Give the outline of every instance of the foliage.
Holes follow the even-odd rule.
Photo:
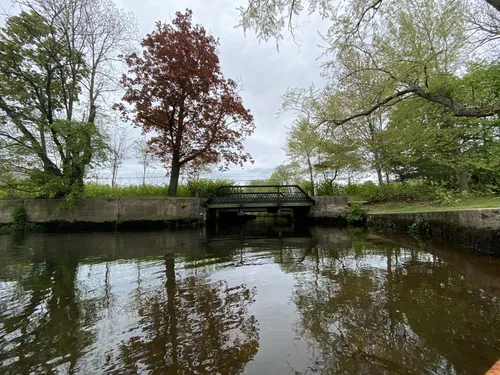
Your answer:
[[[123,100],[134,107],[132,111],[122,103],[115,106],[121,111],[124,118],[141,127],[144,133],[155,133],[149,142],[150,148],[170,169],[169,196],[176,196],[180,170],[192,164],[198,165],[219,163],[240,165],[251,160],[250,155],[244,152],[242,141],[254,132],[253,116],[243,105],[237,90],[237,82],[223,78],[216,50],[219,42],[207,33],[201,25],[192,26],[192,11],[188,10],[183,14],[178,11],[171,25],[156,23],[156,30],[146,36],[141,44],[143,48],[141,56],[134,53],[127,56],[128,75],[123,76],[121,83],[125,89]]]
[[[64,0],[56,2],[45,0],[15,0],[24,9],[17,15],[7,17],[0,33],[0,47],[2,54],[0,61],[0,157],[1,163],[18,176],[31,178],[32,191],[41,197],[59,197],[81,194],[86,171],[99,161],[100,153],[103,149],[101,135],[95,124],[98,118],[97,107],[103,92],[110,90],[110,84],[113,80],[111,68],[113,57],[118,50],[117,46],[125,44],[130,40],[128,32],[133,26],[126,14],[117,10],[112,2],[104,0]]]
[[[28,216],[25,209],[24,205],[20,204],[13,209],[12,214],[12,229],[15,231],[22,231],[25,229],[28,222]]]
[[[188,191],[189,196],[206,197],[210,197],[208,196],[214,195],[218,188],[222,186],[230,186],[234,185],[234,181],[228,180],[215,180],[201,179],[199,180],[194,180],[188,181],[186,186]]]
[[[349,224],[358,226],[359,225],[363,225],[366,221],[367,217],[366,216],[366,212],[362,207],[360,204],[351,204],[348,208],[347,214],[346,215],[346,219]]]
[[[284,109],[298,112],[296,123],[307,121],[308,131],[304,132],[302,142],[314,136],[318,138],[313,144],[320,160],[310,170],[310,177],[324,172],[321,190],[331,193],[340,191],[334,184],[338,177],[351,182],[352,173],[360,173],[367,169],[376,173],[379,187],[389,183],[392,177],[401,182],[431,181],[436,183],[429,193],[427,198],[445,203],[450,202],[456,194],[455,190],[498,191],[500,184],[500,129],[498,117],[500,113],[500,90],[499,37],[500,3],[488,1],[478,2],[463,0],[451,1],[381,0],[370,2],[353,0],[327,1],[305,0],[300,1],[280,0],[270,3],[263,0],[253,0],[240,9],[241,27],[255,30],[260,38],[282,37],[281,31],[286,24],[293,30],[295,17],[306,9],[311,13],[317,12],[331,21],[331,27],[324,37],[328,47],[324,55],[327,60],[324,66],[325,88],[290,88],[285,95]],[[419,200],[425,198],[411,187],[402,189],[398,185],[397,192],[390,188],[369,194],[378,202],[392,197],[397,200]]]
[[[481,118],[499,113],[498,99],[483,101],[480,106],[467,100],[475,92],[467,88],[467,95],[454,91],[453,75],[457,74],[472,62],[477,61],[477,56],[487,56],[491,62],[497,61],[497,55],[485,53],[477,54],[469,51],[485,46],[486,51],[498,48],[498,3],[496,9],[482,7],[483,17],[474,17],[478,7],[478,2],[462,0],[452,1],[379,0],[372,3],[355,0],[327,1],[308,0],[304,1],[280,0],[272,3],[262,0],[251,0],[247,7],[240,7],[241,25],[246,29],[254,29],[260,37],[266,39],[275,36],[280,40],[282,27],[286,24],[293,30],[296,16],[306,9],[311,13],[319,12],[323,18],[331,19],[331,25],[325,39],[329,46],[327,53],[332,58],[325,65],[325,75],[332,84],[325,89],[325,111],[318,111],[319,117],[333,125],[370,115],[379,109],[406,99],[417,96],[449,109],[456,116]],[[360,94],[355,81],[364,82],[366,90]]]
[[[3,226],[0,226],[0,234],[5,234],[22,235],[26,232],[39,232],[43,231],[43,227],[34,223],[30,222],[27,213],[23,204],[20,204],[13,208],[11,215],[12,219],[12,224]]]
[[[294,123],[289,131],[288,130],[285,149],[287,156],[291,162],[303,167],[299,170],[297,172],[307,177],[312,188],[314,188],[314,181],[316,177],[316,172],[314,165],[320,162],[320,137],[310,123],[307,117],[299,117]]]
[[[115,186],[95,184],[90,183],[85,185],[84,194],[85,198],[123,197],[163,197],[167,196],[168,190],[168,185],[150,185],[146,184],[122,186],[116,185]],[[230,185],[234,185],[234,182],[229,180],[199,180],[195,181],[190,181],[186,184],[179,184],[177,197],[198,197],[203,198],[208,197],[214,193],[220,186]]]

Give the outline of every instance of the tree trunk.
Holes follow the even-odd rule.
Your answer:
[[[170,179],[168,193],[167,191],[167,196],[174,197],[176,196],[177,192],[178,184],[180,173],[180,157],[178,153],[174,153],[172,158]]]
[[[310,160],[309,155],[307,158],[309,174],[311,186],[311,189],[314,193],[314,173],[312,164]]]
[[[166,279],[166,284],[165,284],[167,295],[167,309],[168,319],[169,325],[170,341],[172,349],[172,366],[176,371],[178,368],[178,359],[177,355],[178,347],[177,326],[176,305],[175,301],[176,291],[175,259],[173,254],[167,254],[165,257]]]
[[[377,176],[378,180],[378,184],[380,188],[382,188],[384,184],[383,180],[382,171],[380,168],[376,168]]]
[[[114,187],[116,183],[118,167],[116,161],[113,165],[112,176],[111,186],[112,188]]]
[[[459,172],[459,187],[460,191],[462,191],[469,192],[470,190],[468,179],[468,175],[467,171],[465,167],[462,167]]]

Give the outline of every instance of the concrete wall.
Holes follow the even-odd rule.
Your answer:
[[[377,223],[390,223],[390,227],[399,232],[407,232],[409,227],[414,223],[417,218],[421,218],[430,225],[433,237],[437,237],[455,244],[461,244],[476,250],[489,252],[500,254],[500,208],[495,209],[480,209],[445,211],[437,211],[406,213],[388,213],[368,214],[369,221]]]
[[[309,217],[313,219],[320,220],[345,220],[345,216],[347,211],[348,205],[348,198],[344,196],[314,196],[313,198],[315,201],[315,206],[311,207],[309,213]]]
[[[138,222],[144,221],[149,222],[196,221],[204,221],[204,215],[200,208],[200,199],[194,198],[96,198],[92,199],[82,199],[77,201],[73,208],[61,208],[62,200],[37,199],[21,200],[0,200],[0,224],[9,224],[12,220],[12,212],[15,207],[22,204],[26,210],[29,221],[37,223],[49,223],[53,222],[72,223],[115,223]]]

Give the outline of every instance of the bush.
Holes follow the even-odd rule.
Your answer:
[[[354,204],[349,206],[346,216],[346,219],[349,224],[358,226],[360,225],[364,225],[366,221],[366,213],[364,209],[358,204]]]
[[[374,183],[371,181],[367,181],[361,184],[355,184],[347,185],[345,188],[345,193],[346,195],[355,196],[360,196],[366,198],[367,198],[375,194],[380,190],[379,186]]]
[[[84,198],[124,197],[163,197],[167,196],[168,190],[168,185],[139,185],[117,186],[103,185],[91,183],[85,185],[84,190]],[[207,197],[214,193],[220,186],[229,185],[234,185],[234,181],[224,180],[199,180],[197,181],[190,181],[186,184],[179,184],[177,192],[177,197]]]
[[[322,181],[318,186],[318,195],[321,196],[337,196],[346,195],[345,190],[345,186],[334,183],[332,184],[326,181]]]
[[[26,227],[28,222],[28,218],[24,205],[20,204],[13,209],[12,214],[12,223],[11,227],[13,231],[24,231]]]
[[[43,230],[43,227],[28,221],[28,216],[25,209],[24,205],[20,204],[13,209],[12,214],[12,224],[2,227],[1,233],[10,233],[14,234],[26,232],[38,232]]]
[[[167,196],[168,185],[140,185],[118,186],[111,187],[110,185],[103,185],[91,183],[84,186],[84,198],[90,198],[121,197],[148,197]]]
[[[189,196],[194,197],[196,196],[201,197],[208,197],[215,194],[217,189],[222,186],[230,186],[234,185],[234,182],[229,180],[213,180],[201,179],[196,181],[189,181],[187,184],[187,189]]]

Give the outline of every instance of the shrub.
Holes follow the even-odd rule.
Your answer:
[[[321,196],[338,196],[345,195],[345,186],[340,185],[335,183],[331,184],[330,183],[326,181],[322,181],[318,186],[318,195]]]
[[[347,185],[345,188],[345,193],[346,195],[355,196],[361,196],[367,198],[375,194],[380,190],[379,186],[374,183],[371,181],[367,181],[361,184],[355,184]]]
[[[29,222],[27,213],[23,204],[20,204],[13,209],[12,214],[12,224],[3,228],[2,233],[15,233],[13,234],[24,232],[36,232],[44,230],[42,227],[36,224]]]
[[[20,204],[13,209],[12,214],[12,223],[11,227],[13,231],[24,231],[26,228],[28,222],[28,218],[24,205]]]
[[[194,197],[196,196],[201,197],[208,197],[214,194],[219,187],[224,186],[230,186],[234,185],[234,181],[226,180],[219,179],[214,181],[214,180],[201,179],[196,181],[189,181],[187,184],[187,191],[189,196]]]
[[[349,224],[354,225],[364,225],[366,221],[366,213],[364,209],[358,204],[353,204],[348,207],[348,210],[346,215],[346,219]]]
[[[84,197],[89,198],[120,197],[163,197],[167,196],[168,189],[168,185],[139,185],[117,186],[103,185],[91,183],[85,185],[84,190]],[[215,192],[220,186],[227,185],[234,185],[234,181],[224,180],[199,180],[197,181],[190,181],[186,184],[179,184],[177,192],[177,197],[207,197]]]

